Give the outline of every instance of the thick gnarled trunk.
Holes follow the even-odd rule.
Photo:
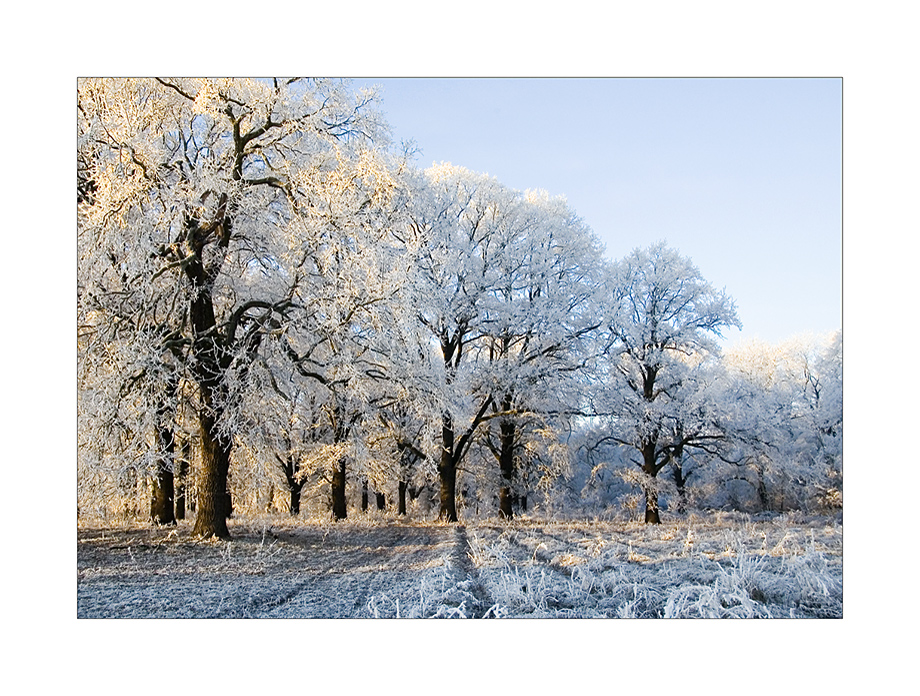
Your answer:
[[[192,370],[200,391],[199,419],[202,457],[198,480],[195,534],[205,538],[215,536],[222,539],[230,539],[226,521],[231,512],[228,478],[232,441],[221,436],[217,429],[221,407],[215,403],[215,397],[221,393],[221,382],[229,365],[229,351],[215,332],[217,325],[212,293],[215,280],[222,264],[230,233],[231,223],[227,215],[227,195],[222,193],[215,221],[211,224],[203,226],[196,220],[190,217],[185,220],[189,249],[194,252],[184,269],[195,290],[190,313],[194,338],[192,346],[193,364]],[[218,253],[206,268],[203,261],[203,250],[212,234],[216,233]]]
[[[228,481],[231,447],[213,433],[214,426],[213,419],[201,417],[201,448],[202,460],[198,480],[196,522],[192,533],[204,538],[217,537],[221,539],[231,539],[226,522],[231,512],[231,504],[228,489]]]

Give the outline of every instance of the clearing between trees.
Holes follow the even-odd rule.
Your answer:
[[[766,514],[717,513],[703,517],[692,514],[655,526],[632,522],[517,519],[512,522],[476,522],[463,525],[399,520],[382,514],[355,521],[309,521],[276,515],[228,520],[233,542],[196,539],[188,520],[167,528],[134,524],[116,527],[81,524],[77,535],[77,617],[91,618],[610,618],[843,618],[842,525],[839,517]]]

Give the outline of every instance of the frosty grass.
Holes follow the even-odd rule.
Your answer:
[[[530,520],[453,525],[405,522],[383,517],[334,523],[271,517],[231,521],[231,543],[194,540],[188,521],[171,530],[132,525],[120,528],[83,526],[78,530],[77,616],[81,618],[257,617],[294,618],[418,618],[422,617],[567,618],[619,617],[624,618],[842,618],[842,526],[834,519],[785,515],[754,517],[730,513],[686,518],[652,526],[629,522],[553,522]]]

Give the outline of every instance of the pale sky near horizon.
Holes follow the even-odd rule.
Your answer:
[[[842,328],[842,83],[841,79],[694,79],[584,78],[366,79],[354,79],[354,86],[381,85],[383,105],[395,142],[412,139],[421,151],[418,166],[445,161],[490,174],[514,189],[541,188],[565,198],[605,244],[608,256],[615,259],[662,239],[692,259],[706,279],[735,298],[744,329],[726,332],[724,346],[755,338],[774,343],[808,332],[821,334]]]

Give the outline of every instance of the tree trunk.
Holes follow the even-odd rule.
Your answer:
[[[503,519],[513,519],[513,498],[512,489],[508,486],[502,485],[499,489],[499,517]]]
[[[161,462],[158,467],[157,475],[153,482],[153,489],[151,501],[151,516],[155,524],[161,525],[176,524],[176,518],[174,506],[174,475],[165,462]]]
[[[291,516],[296,516],[300,513],[302,482],[300,483],[289,484],[290,497],[289,508],[289,512]]]
[[[156,475],[153,482],[150,512],[154,523],[159,525],[176,524],[174,505],[174,442],[171,428],[162,427],[157,429],[156,437],[160,456],[158,460]]]
[[[175,516],[176,520],[184,520],[186,515],[186,478],[187,472],[183,470],[187,465],[180,462],[178,466],[180,470],[176,478],[175,493]]]
[[[677,508],[678,513],[685,513],[687,506],[686,479],[683,474],[682,467],[682,447],[677,447],[672,456],[672,463],[675,483],[678,495]]]
[[[204,538],[216,537],[229,540],[230,536],[226,521],[231,512],[232,505],[227,487],[229,470],[231,446],[213,433],[214,420],[205,415],[201,415],[202,464],[198,479],[197,508],[196,520],[193,533]]]
[[[174,506],[174,467],[175,441],[173,429],[174,423],[169,403],[175,396],[177,389],[176,378],[170,378],[166,384],[164,397],[155,410],[157,418],[155,437],[156,447],[158,456],[155,477],[153,481],[150,514],[156,525],[176,524]]]
[[[175,516],[177,520],[184,520],[186,512],[186,500],[187,480],[189,468],[190,452],[190,444],[186,439],[182,439],[180,449],[180,456],[175,463]]]
[[[458,521],[456,509],[456,474],[457,458],[455,458],[455,435],[451,414],[446,411],[442,413],[442,439],[441,454],[438,468],[440,483],[440,492],[439,519],[449,522],[454,522]],[[441,349],[444,362],[446,381],[449,386],[452,382],[454,373],[459,365],[462,353],[462,332],[458,332],[453,338],[449,339],[444,335],[441,340]]]
[[[677,512],[681,514],[687,511],[687,502],[686,483],[680,468],[676,467],[674,470],[674,477],[678,495],[677,504]]]
[[[376,504],[377,510],[381,511],[385,509],[385,494],[375,491]]]
[[[503,420],[500,425],[500,441],[499,462],[502,478],[502,484],[499,490],[499,516],[504,519],[513,519],[513,493],[512,489],[514,474],[514,448],[515,426],[513,422]],[[502,404],[506,408],[510,408],[510,404]]]
[[[197,220],[190,217],[185,221],[189,249],[193,254],[184,269],[194,289],[189,317],[192,325],[194,340],[192,344],[192,369],[200,391],[199,417],[202,459],[198,479],[197,510],[194,534],[206,538],[230,539],[226,521],[231,513],[232,505],[227,487],[232,441],[223,439],[216,429],[220,414],[214,403],[229,363],[229,352],[221,345],[215,333],[216,321],[212,293],[214,280],[223,262],[222,251],[211,261],[209,269],[205,269],[203,251],[214,228],[210,226],[202,227]],[[226,195],[222,195],[220,219],[217,225],[219,239],[229,238],[230,221],[225,215]],[[226,248],[222,242],[218,248]]]
[[[408,485],[406,481],[400,481],[398,484],[398,515],[407,515],[406,500],[406,493]]]
[[[757,477],[757,484],[756,488],[762,511],[770,510],[766,480],[766,468],[762,460],[754,460],[753,468]]]
[[[333,474],[333,478],[331,487],[332,505],[333,516],[336,521],[347,518],[346,501],[346,460],[343,456],[339,461]]]
[[[456,468],[450,461],[446,465],[442,465],[440,472],[440,498],[439,519],[449,522],[457,522],[458,520],[456,509]]]
[[[646,495],[645,524],[661,524],[658,507],[658,494],[653,490],[647,488]]]
[[[289,495],[289,514],[296,517],[300,512],[301,498],[302,490],[304,483],[303,479],[298,480],[297,475],[298,462],[294,456],[289,454],[284,458],[276,454],[275,456],[285,477]],[[270,501],[272,496],[268,496]]]
[[[454,434],[452,426],[452,420],[449,415],[444,415],[442,421],[442,444],[441,457],[438,469],[440,481],[440,498],[439,519],[449,522],[454,522],[458,521],[456,509],[456,463],[454,459]]]
[[[645,512],[645,524],[660,524],[660,520],[658,504],[658,494],[653,485],[649,484],[645,488],[646,505]],[[655,454],[656,442],[646,442],[643,446],[642,450],[643,456],[643,471],[652,479],[656,478],[658,471]]]
[[[366,513],[368,508],[368,502],[369,498],[368,491],[368,480],[364,477],[362,484],[361,509],[362,513]]]

